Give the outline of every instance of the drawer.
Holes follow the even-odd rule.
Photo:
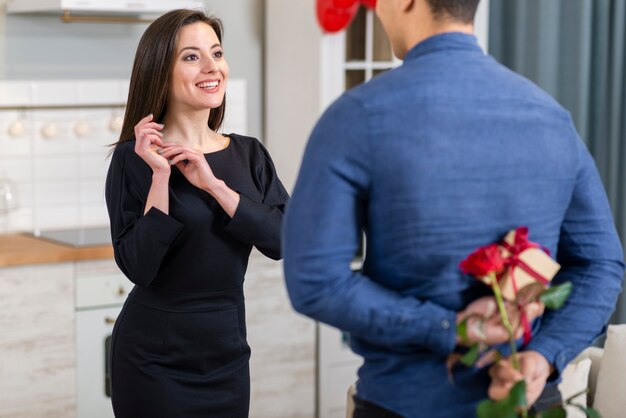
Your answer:
[[[117,274],[86,276],[76,278],[76,309],[122,304],[134,285],[122,273]]]

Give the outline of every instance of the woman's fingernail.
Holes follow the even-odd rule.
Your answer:
[[[159,124],[159,126],[163,129],[164,128],[164,124]]]

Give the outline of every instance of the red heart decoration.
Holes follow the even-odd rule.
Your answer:
[[[335,0],[331,3],[333,3],[335,7],[340,8],[344,8],[344,9],[352,7],[356,2],[357,4],[357,0]]]
[[[370,9],[375,9],[377,0],[359,0],[363,5]]]
[[[356,15],[360,4],[355,0],[317,0],[316,9],[318,22],[324,31],[329,32],[337,32],[347,27]]]

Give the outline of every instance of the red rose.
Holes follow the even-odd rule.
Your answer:
[[[478,278],[482,278],[489,275],[491,273],[499,274],[505,269],[505,260],[502,256],[500,248],[497,244],[491,244],[479,248],[472,253],[464,260],[459,265],[460,269],[466,274],[470,274]]]

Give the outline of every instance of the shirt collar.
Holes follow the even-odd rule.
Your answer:
[[[477,41],[477,38],[473,35],[460,32],[448,32],[432,36],[422,41],[409,50],[404,59],[404,61],[408,61],[413,60],[419,57],[435,51],[450,49],[456,49],[483,52]]]

